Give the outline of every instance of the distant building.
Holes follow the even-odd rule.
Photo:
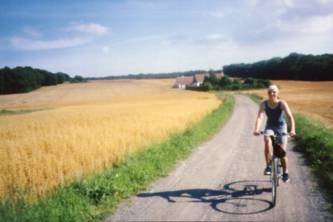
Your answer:
[[[224,77],[224,73],[222,72],[218,72],[213,74],[217,79],[222,79],[220,78]]]
[[[209,77],[210,74],[206,73],[199,73],[192,76],[181,76],[176,78],[176,81],[174,86],[175,88],[186,89],[186,87],[198,87],[202,85],[204,81],[205,77]],[[217,72],[212,74],[213,75],[218,79],[220,79],[225,76],[223,72]]]
[[[207,77],[210,76],[206,73],[202,73],[204,74],[195,74],[194,77],[194,81],[192,85],[192,86],[199,87],[202,83],[203,85],[204,79],[207,75]]]
[[[187,86],[192,86],[192,85],[194,82],[194,76],[179,76],[181,77],[177,77],[176,80],[175,87],[178,88],[182,89],[186,89]]]

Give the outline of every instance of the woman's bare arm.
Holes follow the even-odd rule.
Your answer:
[[[260,128],[262,120],[264,113],[265,109],[264,111],[264,103],[263,101],[260,105],[256,120],[255,124],[255,128],[253,134],[257,136],[260,135]]]
[[[282,108],[286,114],[289,121],[290,127],[290,134],[291,136],[295,136],[296,135],[295,126],[295,122],[291,111],[287,103],[288,102],[282,101]]]

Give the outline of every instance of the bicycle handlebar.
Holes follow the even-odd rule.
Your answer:
[[[266,133],[263,131],[261,131],[260,134],[266,136],[271,136],[276,137],[278,136],[274,133],[273,135],[264,134]],[[282,133],[282,136],[286,136],[291,137],[289,133]]]

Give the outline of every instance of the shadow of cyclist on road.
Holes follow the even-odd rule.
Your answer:
[[[269,181],[258,181],[238,181],[227,184],[223,186],[223,189],[187,189],[170,191],[166,191],[150,193],[142,193],[137,196],[139,197],[146,198],[153,197],[157,196],[166,199],[169,203],[186,202],[193,202],[206,203],[210,205],[214,210],[225,213],[234,214],[254,214],[263,212],[272,209],[272,203],[267,200],[256,198],[256,196],[260,196],[262,194],[271,192],[271,187],[265,187],[261,184],[269,184]],[[262,209],[250,210],[245,213],[234,211],[228,211],[224,209],[223,204],[234,205],[235,209],[238,208],[247,208],[247,205],[243,203],[241,204],[236,200],[259,201],[265,205]]]

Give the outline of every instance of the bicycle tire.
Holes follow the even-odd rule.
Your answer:
[[[280,184],[280,180],[282,172],[281,161],[281,160],[277,158],[276,161],[276,167],[277,171],[275,172],[277,172],[276,176],[277,174],[276,181],[276,186],[278,187]]]
[[[277,164],[277,158],[273,158],[272,165],[272,172],[271,176],[272,188],[272,205],[274,206],[276,205],[277,193],[278,180],[277,169],[278,165]]]

